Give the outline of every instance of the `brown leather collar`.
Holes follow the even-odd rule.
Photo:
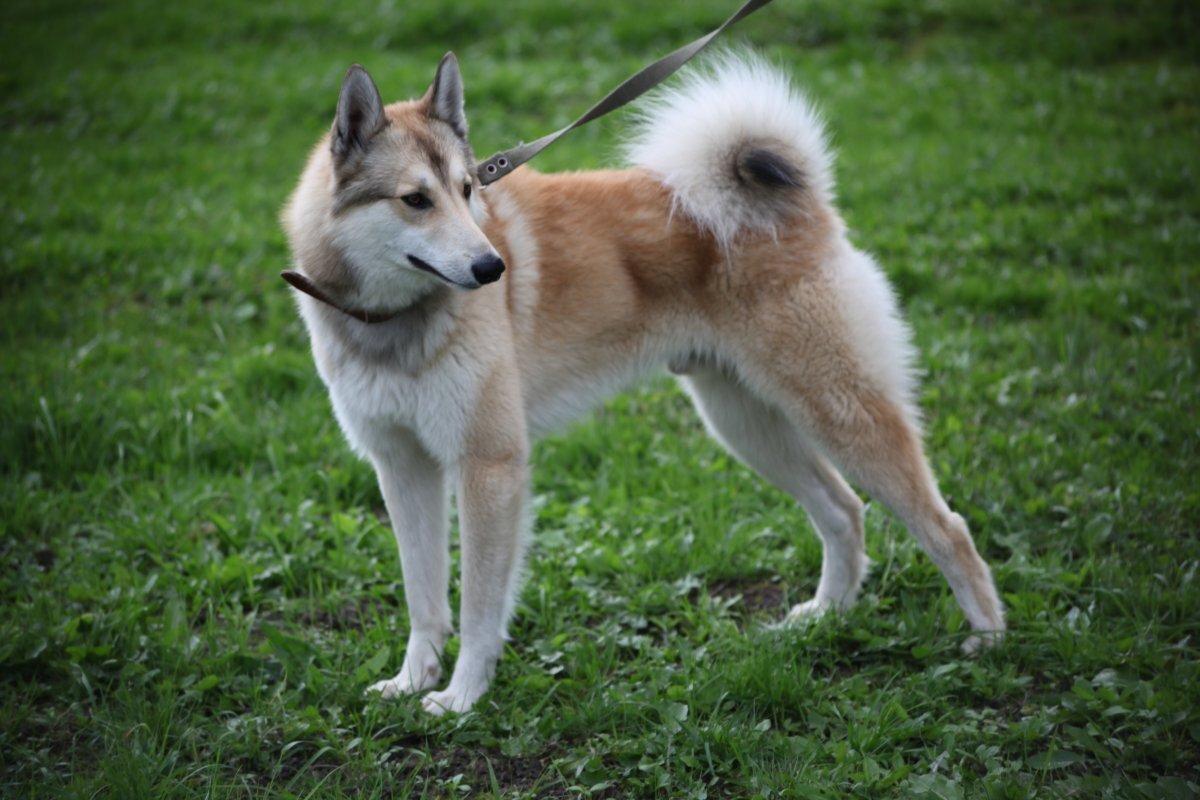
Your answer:
[[[367,324],[382,323],[393,319],[401,315],[407,309],[402,309],[388,313],[346,308],[340,305],[302,273],[290,270],[280,272],[281,277],[293,287],[357,320]]]

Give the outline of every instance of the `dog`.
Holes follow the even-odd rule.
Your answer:
[[[726,54],[646,103],[627,142],[628,169],[543,175],[525,167],[484,188],[474,175],[460,68],[450,52],[420,99],[386,105],[365,69],[351,66],[341,87],[332,128],[314,150],[282,215],[296,270],[288,276],[338,422],[352,448],[373,465],[398,545],[411,626],[400,673],[369,688],[387,698],[424,691],[423,708],[434,714],[470,710],[492,682],[517,593],[529,523],[530,441],[574,418],[641,375],[667,367],[678,376],[713,436],[740,460],[802,504],[823,542],[823,563],[815,596],[789,610],[788,620],[807,619],[854,603],[866,570],[862,502],[842,477],[842,470],[901,519],[946,577],[974,633],[963,644],[968,652],[997,639],[1005,626],[1002,603],[963,519],[946,505],[924,456],[909,334],[888,281],[872,257],[852,245],[833,201],[832,162],[819,116],[782,73],[750,53]],[[448,684],[441,690],[441,653],[452,631],[448,542],[450,492],[456,497],[461,533],[460,651]]]

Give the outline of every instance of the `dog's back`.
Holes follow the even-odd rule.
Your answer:
[[[641,373],[664,365],[723,359],[731,349],[739,308],[761,292],[773,292],[802,273],[820,272],[843,237],[843,227],[832,202],[832,168],[821,123],[815,111],[782,74],[751,54],[724,54],[673,88],[657,93],[636,118],[625,150],[631,169],[545,175],[523,168],[486,190],[492,216],[484,227],[510,266],[508,296],[519,343],[532,430],[540,432],[573,417]],[[898,373],[907,374],[906,333],[896,325]],[[882,296],[881,317],[891,319],[890,297]]]

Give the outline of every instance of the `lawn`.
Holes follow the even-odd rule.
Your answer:
[[[734,0],[675,2],[230,2],[13,0],[0,36],[0,795],[19,797],[679,797],[1186,798],[1200,794],[1200,373],[1200,65],[1200,10],[1188,1],[778,0],[734,32],[790,71],[825,112],[838,154],[839,200],[856,243],[876,254],[897,286],[920,347],[928,446],[944,492],[969,522],[1009,609],[1011,634],[997,650],[962,658],[963,619],[944,580],[903,529],[877,505],[867,512],[871,576],[855,609],[799,630],[772,625],[816,587],[821,549],[804,513],[710,443],[683,395],[664,377],[632,390],[534,450],[536,533],[510,643],[492,688],[472,713],[432,719],[412,700],[365,698],[363,688],[398,669],[408,626],[397,557],[372,473],[342,443],[281,271],[289,260],[277,215],[313,143],[330,123],[342,74],[352,61],[368,66],[387,100],[423,93],[441,53],[454,48],[463,66],[474,146],[481,156],[561,126],[640,65],[717,25]],[[613,165],[623,121],[617,116],[574,133],[537,159],[542,170]]]

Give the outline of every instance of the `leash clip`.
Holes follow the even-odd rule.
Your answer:
[[[486,175],[490,179],[488,182],[496,180],[506,174],[510,165],[509,159],[502,155],[497,155],[490,159],[481,166],[481,176]]]

